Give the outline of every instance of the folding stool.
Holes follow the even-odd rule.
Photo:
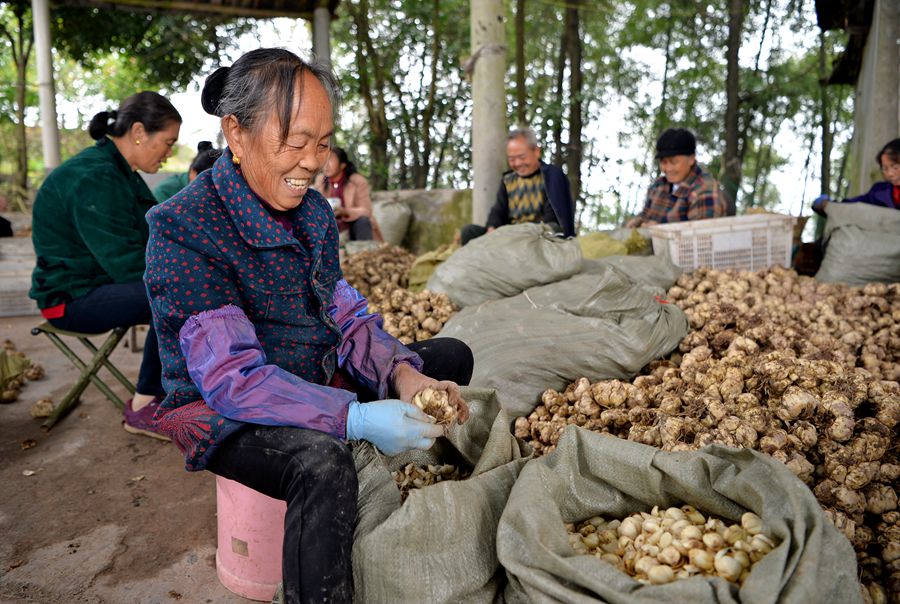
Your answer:
[[[109,360],[110,355],[128,331],[128,327],[118,327],[113,329],[110,334],[98,349],[88,338],[103,335],[68,331],[55,328],[47,321],[31,329],[32,335],[44,334],[81,372],[77,380],[41,426],[49,429],[70,410],[79,399],[88,384],[92,383],[99,388],[108,399],[120,409],[124,409],[125,403],[96,375],[103,365],[118,379],[130,394],[135,394],[135,387]],[[86,364],[59,336],[75,338],[82,342],[93,356]]]

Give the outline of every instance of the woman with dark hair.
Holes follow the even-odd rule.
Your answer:
[[[101,333],[117,327],[151,324],[144,346],[143,357],[134,397],[127,402],[124,414],[124,428],[130,432],[169,440],[156,432],[151,420],[165,392],[161,383],[161,369],[157,341],[146,291],[142,279],[145,268],[145,252],[149,234],[145,213],[156,204],[151,192],[137,171],[156,173],[171,153],[180,131],[181,117],[169,100],[154,92],[146,91],[129,96],[116,111],[97,113],[89,123],[89,133],[97,143],[74,156],[52,171],[38,191],[33,208],[33,239],[37,260],[32,279],[31,297],[36,300],[43,316],[56,328],[87,333]]]
[[[357,477],[348,441],[366,439],[387,455],[430,447],[443,431],[409,401],[426,386],[445,391],[465,422],[469,413],[456,385],[468,383],[473,368],[472,352],[461,341],[439,337],[405,346],[381,329],[381,316],[367,313],[368,302],[343,278],[339,262],[338,227],[328,201],[309,186],[329,155],[339,88],[329,69],[281,49],[257,49],[208,76],[201,95],[204,110],[219,117],[228,147],[220,158],[186,188],[148,213],[150,231],[145,278],[158,333],[167,393],[156,420],[183,453],[188,471],[206,469],[287,503],[283,549],[283,585],[286,602],[351,602],[352,594],[351,550],[357,507]]]
[[[372,213],[372,205],[368,181],[357,169],[344,150],[338,147],[333,147],[326,161],[321,174],[317,176],[313,188],[322,193],[332,204],[340,232],[348,232],[351,241],[370,240],[383,241],[383,237]]]
[[[189,170],[185,173],[174,174],[161,182],[154,188],[153,195],[160,203],[166,200],[182,189],[195,179],[199,173],[211,167],[221,154],[221,150],[215,149],[211,141],[201,141],[197,147],[197,154],[190,165]]]
[[[900,137],[887,143],[876,156],[876,161],[881,170],[884,180],[876,183],[865,194],[852,198],[844,199],[842,203],[863,203],[895,209],[900,209]],[[813,202],[812,209],[817,213],[823,216],[827,215],[827,205],[832,200],[826,195],[822,195]]]

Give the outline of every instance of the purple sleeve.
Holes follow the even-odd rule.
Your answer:
[[[188,372],[204,399],[211,408],[227,418],[255,424],[299,427],[317,430],[345,440],[348,404],[356,399],[355,394],[344,390],[310,383],[274,365],[268,364],[253,325],[240,308],[229,305],[189,317],[179,332],[179,344],[186,360]]]
[[[421,372],[423,362],[419,356],[407,348],[398,340],[382,330],[382,320],[379,314],[366,314],[367,300],[342,278],[335,287],[334,300],[328,311],[339,327],[342,333],[342,340],[337,350],[338,356],[338,365],[346,370],[359,382],[376,393],[379,399],[386,398],[392,374],[397,365],[406,362]]]

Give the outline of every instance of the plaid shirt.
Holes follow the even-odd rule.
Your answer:
[[[671,185],[663,175],[657,179],[648,190],[646,204],[639,216],[642,222],[669,223],[726,216],[727,204],[723,194],[716,180],[696,163],[690,176],[673,192]]]

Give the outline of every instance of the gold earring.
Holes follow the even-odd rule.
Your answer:
[[[141,142],[139,139],[135,141],[136,146],[141,144]]]
[[[241,162],[239,157],[237,156],[233,156],[233,163],[236,165],[240,165]]]

